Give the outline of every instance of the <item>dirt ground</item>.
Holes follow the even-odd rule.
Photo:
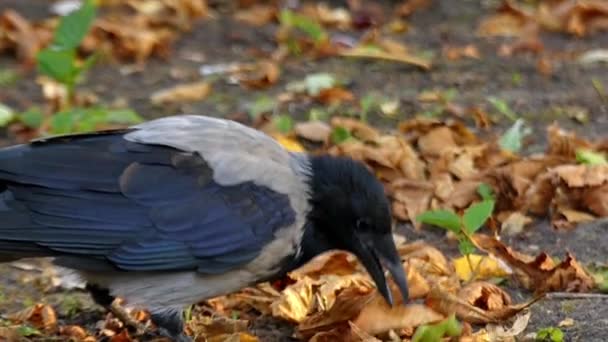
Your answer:
[[[369,116],[370,121],[379,127],[390,128],[399,120],[425,110],[416,97],[422,89],[458,89],[457,103],[465,106],[487,104],[486,98],[491,95],[509,102],[512,109],[534,125],[535,131],[526,151],[542,150],[544,142],[544,127],[554,120],[564,127],[590,137],[604,136],[608,128],[608,105],[598,94],[592,84],[593,77],[608,86],[608,65],[600,64],[584,66],[573,60],[555,65],[552,76],[544,76],[536,71],[537,57],[526,54],[505,58],[496,55],[501,40],[479,39],[473,33],[482,15],[490,12],[495,1],[436,1],[430,10],[416,12],[410,19],[411,30],[398,38],[422,51],[434,51],[438,57],[431,71],[423,71],[407,65],[385,62],[369,62],[340,58],[318,60],[290,59],[283,66],[280,82],[265,91],[250,91],[223,81],[215,82],[212,96],[205,101],[171,107],[157,107],[150,103],[149,96],[153,91],[182,82],[199,79],[198,68],[204,64],[253,61],[246,52],[253,47],[271,52],[275,45],[272,27],[253,29],[224,15],[216,19],[202,22],[177,42],[172,56],[167,60],[150,60],[142,72],[126,73],[127,66],[102,64],[92,70],[82,88],[92,90],[105,102],[124,101],[147,119],[184,112],[218,116],[229,116],[245,112],[259,98],[266,95],[273,96],[281,92],[287,83],[314,72],[331,72],[348,81],[350,89],[359,96],[374,92],[393,99],[399,99],[402,116],[390,119],[376,115]],[[9,312],[39,301],[51,302],[57,306],[62,319],[78,323],[95,322],[103,314],[83,292],[75,291],[47,294],[40,291],[46,284],[36,280],[41,273],[37,270],[23,270],[3,264],[0,268],[0,312]],[[563,328],[567,341],[605,341],[608,334],[608,299],[572,298],[546,299],[533,306],[528,332],[534,332],[543,327],[556,326],[565,318],[574,318],[575,326]],[[569,232],[556,232],[546,223],[541,222],[508,242],[524,251],[545,250],[561,258],[567,249],[584,263],[608,261],[608,222],[595,222]],[[546,45],[545,51],[573,53],[608,47],[608,34],[596,35],[588,39],[579,39],[559,34],[547,34],[543,39]],[[13,107],[23,109],[42,100],[39,88],[31,79],[25,78],[12,87],[0,91],[0,101]],[[12,7],[31,19],[48,16],[48,2],[41,0],[1,0],[0,11]],[[284,323],[264,319],[254,322],[254,331],[264,340],[290,340],[290,327]],[[449,61],[441,58],[441,47],[448,44],[461,46],[472,42],[481,50],[482,60]],[[444,239],[441,232],[428,230],[418,233],[405,224],[399,228],[409,239],[421,238],[445,251],[454,250],[455,246]],[[295,117],[305,117],[312,104],[281,108]],[[590,123],[582,124],[570,118],[569,113],[578,110],[588,111]],[[0,67],[11,67],[16,63],[12,58],[1,56]],[[502,118],[493,129],[500,132],[511,123]],[[514,301],[521,301],[531,295],[513,290]],[[0,137],[10,143],[10,137],[3,133]],[[515,83],[515,75],[522,80]]]

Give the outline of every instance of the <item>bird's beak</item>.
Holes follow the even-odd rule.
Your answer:
[[[407,281],[403,266],[395,245],[392,235],[375,236],[359,239],[353,251],[358,257],[372,278],[378,290],[389,304],[392,306],[393,302],[392,294],[383,271],[382,265],[387,268],[400,290],[404,303],[408,300],[409,295]]]

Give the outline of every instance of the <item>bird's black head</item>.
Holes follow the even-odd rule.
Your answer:
[[[401,290],[404,301],[408,299],[408,289],[403,267],[392,236],[390,207],[382,185],[372,173],[362,164],[349,159],[326,156],[311,157],[312,176],[311,181],[311,199],[312,209],[309,215],[309,224],[303,242],[303,251],[310,257],[329,249],[340,249],[348,251],[356,255],[367,270],[381,293],[389,303],[394,303],[381,265],[386,267]]]

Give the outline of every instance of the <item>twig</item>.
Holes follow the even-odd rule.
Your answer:
[[[546,296],[547,299],[599,299],[608,300],[608,294],[594,293],[580,293],[560,292],[553,292],[551,293],[547,293]]]

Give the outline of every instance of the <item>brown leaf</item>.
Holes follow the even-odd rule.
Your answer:
[[[314,98],[321,103],[327,105],[332,105],[339,104],[343,102],[349,102],[355,99],[354,95],[349,91],[341,87],[331,87],[333,88],[324,89],[319,92],[319,94]]]
[[[560,165],[550,170],[568,185],[571,188],[595,186],[601,186],[608,181],[608,165],[604,164],[596,165],[584,165]]]
[[[81,341],[85,339],[85,338],[90,335],[80,326],[74,325],[70,325],[66,326],[63,326],[59,328],[59,334],[66,337]]]
[[[320,142],[324,143],[327,142],[331,133],[331,127],[326,123],[322,121],[308,121],[304,122],[300,122],[296,123],[294,128],[296,135],[302,138],[315,142]]]
[[[335,341],[350,342],[380,342],[382,341],[370,335],[363,331],[352,322],[348,322],[348,326],[342,326],[328,331],[324,331],[316,333],[308,342],[331,342]]]
[[[49,41],[44,41],[30,22],[13,9],[6,9],[0,16],[0,51],[12,49],[15,50],[17,57],[26,65],[31,66],[35,64],[35,59],[37,52]]]
[[[448,126],[443,126],[434,129],[429,132],[418,139],[418,146],[422,154],[426,156],[432,156],[437,157],[446,151],[451,149],[457,147],[456,141],[455,141],[452,130]]]
[[[211,90],[211,86],[208,82],[202,81],[197,82],[177,85],[173,87],[154,92],[150,97],[151,103],[158,105],[172,103],[193,102],[202,100],[207,97]]]
[[[330,251],[317,256],[303,266],[289,273],[290,278],[298,280],[307,277],[314,279],[318,279],[323,275],[331,274],[344,276],[352,274],[357,268],[357,260],[352,254],[340,251]]]
[[[592,187],[583,191],[582,197],[583,205],[595,214],[601,217],[608,216],[608,183],[598,187]]]
[[[520,212],[515,211],[515,212],[510,213],[502,223],[500,232],[508,236],[516,235],[522,233],[526,225],[532,222],[531,218],[525,215]]]
[[[412,181],[405,179],[399,179],[389,184],[389,189],[390,195],[394,200],[393,206],[402,206],[402,208],[394,208],[398,213],[401,209],[406,217],[399,217],[399,218],[412,221],[416,228],[420,230],[421,226],[414,218],[425,211],[429,208],[431,198],[432,198],[434,189],[433,185],[428,182]]]
[[[249,322],[245,320],[233,319],[227,317],[217,316],[211,317],[207,316],[195,315],[187,324],[186,329],[191,332],[193,336],[203,336],[207,339],[220,338],[216,341],[222,341],[234,334],[243,333],[247,332]]]
[[[280,75],[280,70],[278,65],[274,62],[269,60],[259,62],[247,69],[252,69],[240,74],[236,78],[238,79],[239,83],[248,88],[255,89],[262,89],[274,85],[277,81]]]
[[[538,293],[543,293],[553,291],[587,292],[595,286],[593,278],[578,263],[570,253],[566,253],[566,258],[556,266],[552,260],[546,253],[542,253],[535,258],[514,251],[496,239],[485,235],[475,235],[474,239],[478,247],[506,262],[513,270],[518,279],[525,287]]]
[[[271,306],[273,316],[282,318],[294,322],[301,322],[312,312],[315,302],[313,287],[317,282],[309,278],[302,278],[296,283],[285,288],[281,293],[279,299],[273,302]]]
[[[127,329],[122,329],[122,331],[121,332],[110,337],[109,341],[112,342],[129,342],[133,341],[129,334]]]
[[[236,20],[249,24],[253,26],[260,27],[269,23],[275,19],[277,14],[277,9],[275,6],[264,4],[256,4],[248,8],[239,10],[234,16]]]
[[[329,331],[339,326],[343,326],[350,320],[354,319],[361,311],[366,304],[371,301],[375,293],[370,288],[352,287],[341,291],[336,298],[335,304],[327,311],[318,312],[312,315],[300,323],[298,327],[298,334],[305,338],[312,336],[321,331]]]
[[[444,56],[449,60],[458,60],[464,57],[468,58],[477,59],[481,58],[480,52],[476,46],[472,44],[470,44],[463,46],[449,46],[444,48],[443,51]]]
[[[9,316],[10,319],[17,322],[27,322],[31,324],[36,328],[46,330],[44,331],[52,333],[57,331],[58,326],[56,313],[52,307],[48,305],[42,304],[37,304],[32,307],[25,309]]]
[[[334,127],[342,127],[349,131],[351,134],[360,140],[366,142],[376,142],[381,136],[379,132],[374,128],[358,120],[350,118],[338,117],[333,117],[331,120],[331,125]]]
[[[431,308],[445,315],[455,313],[459,319],[472,324],[499,323],[514,316],[540,299],[540,297],[536,298],[524,303],[512,305],[509,298],[507,301],[508,296],[503,290],[491,284],[483,282],[473,282],[460,291],[467,297],[463,298],[460,293],[456,294],[438,287],[433,288],[426,301]],[[472,304],[467,299],[475,301]],[[491,305],[492,309],[487,308]]]
[[[353,322],[366,333],[372,335],[376,335],[393,330],[404,329],[414,327],[439,321],[445,318],[444,316],[423,305],[419,304],[400,305],[391,307],[386,302],[378,293],[363,309]]]
[[[594,147],[591,143],[584,139],[577,137],[575,133],[566,131],[559,128],[558,124],[553,124],[547,127],[548,146],[547,155],[565,157],[575,161],[576,151],[579,149],[591,149]]]

